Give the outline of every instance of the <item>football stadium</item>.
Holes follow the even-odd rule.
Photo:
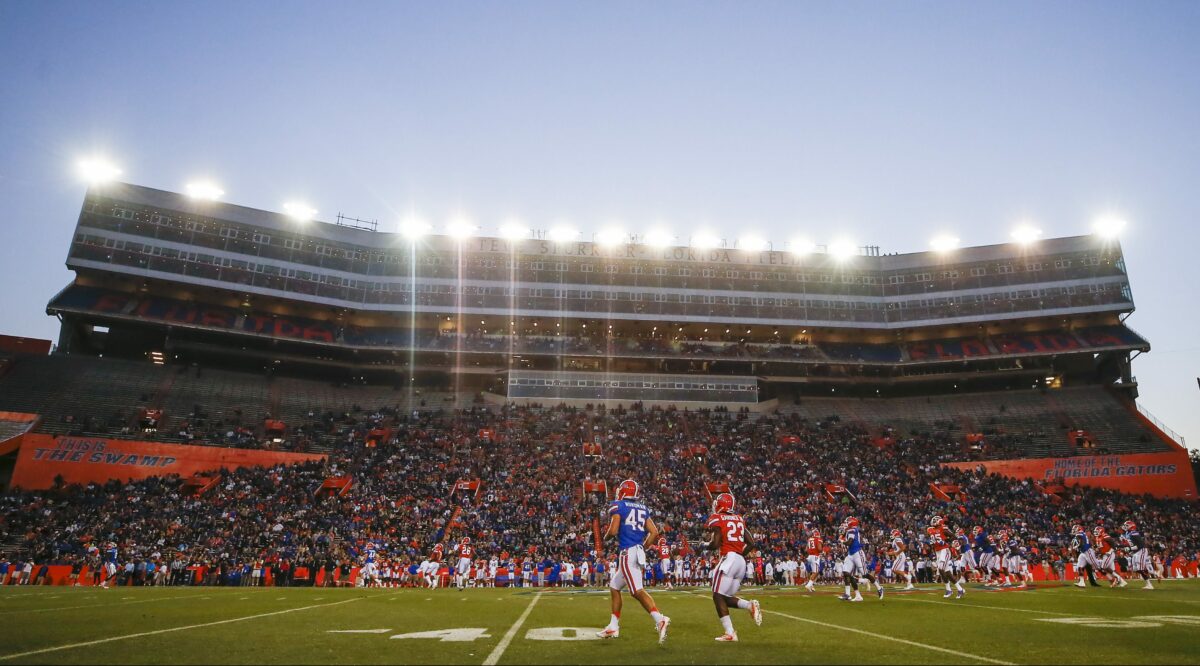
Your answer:
[[[0,1],[0,309],[0,645],[4,664],[1200,664],[1200,402],[1198,215],[1200,3],[986,3],[620,2],[140,2]]]
[[[699,238],[686,246],[627,236],[581,241],[565,230],[506,229],[492,237],[464,227],[442,235],[415,224],[393,233],[290,211],[277,213],[117,181],[88,188],[66,256],[73,278],[49,299],[45,312],[61,321],[58,341],[4,338],[0,383],[4,471],[1,612],[22,627],[8,636],[0,659],[24,663],[133,662],[708,663],[714,634],[739,644],[735,662],[1076,663],[1195,660],[1194,631],[1200,621],[1195,472],[1180,438],[1139,405],[1131,361],[1151,344],[1123,321],[1135,307],[1119,240],[1105,232],[897,255],[866,247],[729,246]],[[1060,639],[1083,631],[1093,652]],[[612,611],[609,589],[619,587],[624,613]]]

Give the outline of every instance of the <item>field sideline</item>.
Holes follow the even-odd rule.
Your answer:
[[[1122,590],[1046,587],[1025,591],[999,592],[973,587],[962,601],[943,601],[940,591],[927,586],[914,593],[891,593],[880,603],[872,594],[860,605],[835,600],[836,589],[827,586],[814,595],[793,589],[747,590],[744,596],[761,600],[767,615],[759,628],[743,610],[733,615],[742,642],[718,645],[711,640],[721,632],[706,590],[652,591],[660,608],[674,619],[666,646],[657,645],[649,617],[631,600],[627,600],[619,640],[587,640],[609,618],[606,590],[346,590],[299,588],[132,588],[108,590],[54,587],[0,587],[0,621],[7,628],[0,643],[0,663],[466,663],[470,664],[707,663],[971,663],[979,664],[1078,663],[1200,663],[1200,580],[1163,582],[1156,591],[1143,591],[1139,581]]]

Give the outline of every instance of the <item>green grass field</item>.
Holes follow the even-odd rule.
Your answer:
[[[933,588],[853,604],[837,601],[833,587],[813,594],[792,590],[746,590],[744,596],[761,600],[766,615],[762,627],[755,627],[746,611],[734,612],[740,643],[713,643],[720,630],[707,591],[654,591],[658,606],[673,619],[669,640],[659,647],[650,620],[634,602],[627,599],[620,638],[604,642],[590,638],[609,619],[606,590],[344,590],[296,588],[131,588],[110,590],[13,587],[0,588],[0,663],[465,663],[469,664],[712,663],[1088,663],[1200,663],[1200,581],[1168,581],[1147,592],[1134,582],[1127,589],[1047,587],[1026,591],[994,592],[973,587],[962,601],[944,601]]]

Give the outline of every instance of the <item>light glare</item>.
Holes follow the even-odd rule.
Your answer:
[[[692,237],[691,242],[692,246],[699,249],[712,249],[718,247],[720,240],[715,234],[705,231],[701,231]]]
[[[961,240],[957,237],[949,235],[939,235],[931,240],[931,247],[938,252],[949,252],[958,248]]]
[[[214,183],[210,181],[197,181],[186,184],[186,188],[187,193],[191,198],[214,201],[218,199],[225,193],[222,189]]]
[[[399,232],[406,238],[412,242],[431,232],[432,226],[417,216],[409,216],[400,221]]]
[[[847,239],[840,239],[833,242],[829,247],[829,253],[839,260],[843,260],[851,257],[858,253],[858,249],[856,243]]]
[[[761,251],[767,249],[767,242],[759,236],[753,235],[748,235],[738,239],[737,243],[739,249],[747,251]]]
[[[102,157],[92,157],[78,160],[77,169],[81,178],[90,184],[100,184],[113,181],[122,174],[122,170],[110,161]]]
[[[1123,218],[1115,215],[1103,215],[1095,220],[1093,227],[1094,232],[1104,238],[1109,239],[1116,238],[1123,231],[1127,224]]]
[[[673,242],[674,236],[668,231],[661,229],[652,229],[645,234],[644,239],[645,244],[654,247],[667,247]]]
[[[469,219],[460,216],[453,219],[447,224],[447,234],[457,240],[464,240],[472,236],[478,227],[472,224]]]
[[[1017,227],[1012,233],[1012,238],[1017,242],[1023,245],[1027,245],[1035,242],[1042,236],[1042,230],[1030,224],[1026,223]]]
[[[314,219],[318,212],[317,210],[306,203],[297,201],[283,203],[283,209],[287,215],[298,221],[305,222]]]
[[[618,227],[608,227],[598,232],[595,237],[595,242],[601,246],[610,247],[624,243],[627,239],[627,235],[625,231]]]
[[[577,230],[564,226],[559,226],[551,229],[549,232],[550,239],[555,242],[569,242],[575,238],[580,234]]]
[[[502,237],[509,240],[519,240],[526,237],[530,234],[530,230],[528,226],[515,219],[510,219],[500,226],[499,232]]]
[[[815,249],[815,244],[810,240],[803,238],[797,238],[789,241],[789,246],[792,253],[801,256],[811,254]]]

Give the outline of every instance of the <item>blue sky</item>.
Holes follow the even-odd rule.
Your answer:
[[[99,151],[119,162],[130,182],[176,190],[200,175],[217,179],[231,202],[277,210],[289,198],[306,197],[329,219],[338,211],[390,225],[411,209],[437,222],[465,212],[486,228],[513,214],[541,227],[564,219],[589,232],[618,219],[631,230],[662,222],[680,235],[704,225],[729,237],[750,229],[778,242],[802,233],[820,242],[842,235],[892,251],[922,251],[936,232],[951,231],[967,245],[1004,242],[1017,219],[1031,217],[1049,235],[1085,234],[1097,213],[1119,212],[1131,222],[1124,244],[1138,310],[1128,322],[1155,346],[1134,364],[1145,406],[1200,446],[1197,240],[1197,185],[1200,168],[1200,2],[948,3],[417,3],[0,2],[0,197],[8,211],[0,221],[0,299],[5,333],[54,338],[58,327],[43,306],[72,277],[63,262],[84,189],[71,172],[76,158]]]

